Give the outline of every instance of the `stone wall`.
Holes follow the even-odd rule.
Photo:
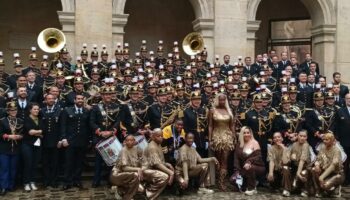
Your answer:
[[[33,1],[23,0],[12,0],[10,1],[0,1],[0,51],[3,51],[7,70],[11,72],[13,64],[13,53],[17,52],[20,53],[23,65],[27,65],[28,57],[31,46],[37,46],[37,37],[40,31],[50,27],[61,28],[56,11],[62,9],[60,0],[37,0]],[[38,55],[40,56],[44,53],[39,50]]]

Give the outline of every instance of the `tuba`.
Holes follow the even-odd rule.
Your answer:
[[[55,28],[47,28],[40,32],[40,33],[37,39],[38,46],[39,46],[42,51],[49,53],[55,53],[59,51],[64,47],[66,43],[66,39],[64,33],[61,31]]]
[[[204,42],[203,38],[201,34],[197,32],[192,32],[185,36],[185,37],[182,43],[182,47],[184,51],[187,55],[195,55],[201,52],[204,48]]]

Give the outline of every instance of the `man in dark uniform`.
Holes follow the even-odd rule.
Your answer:
[[[323,134],[329,130],[328,124],[325,118],[324,98],[324,94],[321,92],[315,92],[313,97],[314,103],[314,108],[307,108],[305,112],[305,121],[306,119],[305,128],[307,129],[308,133],[308,141],[314,150],[315,149],[317,144],[321,142],[321,137],[322,139]]]
[[[132,118],[131,129],[128,133],[135,135],[143,135],[147,133],[147,127],[145,127],[147,122],[148,122],[147,115],[147,111],[148,107],[144,102],[140,100],[140,94],[139,96],[140,91],[138,86],[133,86],[128,93],[130,97],[130,101],[125,105],[127,106]]]
[[[30,102],[28,98],[27,91],[25,87],[19,87],[17,90],[17,97],[16,101],[17,105],[17,118],[19,118],[23,120],[28,116],[29,116],[29,104]]]
[[[296,134],[302,129],[303,125],[302,123],[303,123],[300,110],[293,109],[291,105],[290,97],[286,94],[281,97],[281,111],[277,113],[273,123],[273,132],[280,132],[282,135],[284,139],[283,141],[285,145],[290,145],[294,142],[296,138]]]
[[[153,81],[149,81],[147,84],[147,96],[142,100],[148,104],[148,106],[150,106],[155,102],[157,101],[157,88],[158,88],[157,84]]]
[[[341,74],[338,72],[334,72],[333,75],[333,85],[338,84],[340,84],[340,97],[342,98],[346,97],[344,96],[349,93],[349,90],[347,86],[342,84],[340,83],[342,83],[341,78]]]
[[[168,125],[173,123],[174,120],[177,114],[177,112],[172,106],[168,104],[167,95],[168,94],[166,88],[159,88],[157,92],[157,94],[158,102],[155,103],[148,108],[147,115],[148,119],[149,119],[150,127],[153,131],[154,128],[163,128]]]
[[[339,109],[336,114],[335,119],[335,124],[333,127],[333,131],[335,134],[338,140],[344,149],[345,152],[348,156],[346,161],[344,164],[344,169],[346,177],[346,183],[348,186],[350,179],[350,175],[349,168],[350,156],[349,158],[350,152],[350,137],[349,133],[350,127],[350,94],[346,94],[348,95],[345,95],[345,106]]]
[[[201,101],[201,107],[205,107],[209,109],[210,109],[212,105],[212,101],[214,97],[213,92],[213,85],[211,81],[208,80],[204,82],[203,87],[203,91]]]
[[[183,111],[183,115],[184,129],[186,133],[190,133],[189,132],[193,133],[195,137],[194,142],[195,143],[197,152],[202,156],[200,157],[207,157],[208,153],[206,148],[206,144],[208,140],[208,129],[207,118],[208,112],[206,108],[202,107],[201,106],[201,95],[199,91],[195,91],[191,93],[191,99],[190,106]]]
[[[63,71],[65,76],[67,76],[71,74],[71,63],[70,65],[68,58],[69,60],[69,53],[67,49],[68,48],[64,48],[60,51],[58,60],[54,61],[51,66],[51,70],[61,70]],[[57,69],[57,68],[61,68],[62,69]]]
[[[189,100],[185,95],[185,89],[183,84],[182,83],[178,83],[180,84],[177,84],[175,88],[176,88],[176,96],[174,100],[179,107],[180,110],[183,110],[188,106]]]
[[[60,121],[59,123],[61,111],[64,109],[59,106],[55,104],[55,97],[49,93],[45,98],[46,106],[42,107],[40,115],[42,120],[43,128],[43,167],[45,179],[44,180],[44,186],[46,187],[50,186],[55,188],[57,187],[58,175],[58,167],[57,169],[58,161],[58,156],[59,152],[57,146],[60,139]]]
[[[75,96],[79,94],[84,96],[86,99],[90,97],[90,95],[86,92],[84,90],[84,85],[83,78],[81,77],[75,77],[74,80],[74,90],[68,93],[66,97],[66,106],[73,106],[75,101]],[[86,105],[84,106],[89,106],[87,105]]]
[[[98,104],[93,106],[91,113],[90,121],[90,125],[94,134],[93,143],[96,144],[113,136],[116,135],[122,143],[122,139],[126,133],[126,130],[130,130],[130,126],[132,122],[132,118],[130,112],[128,112],[127,107],[124,105],[112,102],[112,93],[114,92],[110,86],[104,86],[101,90],[102,101]],[[95,172],[93,180],[92,187],[98,187],[101,182],[102,166],[104,162],[100,154],[96,151],[95,164]],[[123,130],[120,129],[121,125],[123,125]],[[108,175],[110,171],[108,168]]]
[[[98,67],[100,70],[102,76],[100,77],[103,79],[105,75],[106,75],[108,71],[110,66],[111,66],[111,63],[108,63],[108,53],[106,49],[106,46],[103,46],[103,50],[101,52],[101,60],[102,61],[98,62]]]
[[[75,104],[70,107],[66,107],[62,113],[62,117],[60,122],[61,132],[61,140],[58,144],[58,147],[62,147],[66,148],[65,155],[65,172],[64,178],[65,182],[63,188],[64,190],[68,189],[73,186],[80,188],[82,187],[81,182],[81,176],[83,168],[83,163],[87,146],[91,137],[91,133],[89,121],[90,117],[90,111],[84,108],[84,96],[79,94],[75,95]]]
[[[15,56],[14,65],[15,73],[10,75],[10,77],[9,75],[6,81],[8,83],[6,83],[12,90],[17,88],[17,81],[18,77],[22,75],[22,66],[20,58],[19,60],[19,55],[20,54],[16,53],[13,55]]]
[[[289,98],[290,96],[291,105],[292,107],[296,107],[297,108],[301,111],[302,115],[304,115],[306,106],[305,107],[305,103],[301,101],[298,101],[297,98],[298,91],[297,86],[293,85],[290,85],[288,88]]]
[[[159,44],[157,48],[156,66],[157,70],[159,66],[160,65],[164,65],[166,61],[166,58],[163,57],[164,52],[163,45],[163,41],[159,41]]]
[[[298,92],[297,99],[302,102],[305,103],[307,108],[312,108],[312,102],[313,88],[308,85],[307,82],[307,74],[304,72],[300,72],[298,77],[300,82],[299,81],[298,88]]]
[[[234,67],[232,67],[234,66],[230,64],[230,57],[229,55],[225,55],[224,58],[224,63],[225,64],[221,65],[220,70],[220,75],[226,77],[227,77],[228,73],[228,71],[232,71]]]
[[[22,74],[26,76],[29,71],[33,71],[36,75],[37,76],[41,75],[40,74],[40,71],[38,67],[37,66],[38,58],[37,60],[36,49],[37,48],[33,47],[31,48],[32,52],[29,56],[29,61],[30,65],[24,69],[22,70]]]

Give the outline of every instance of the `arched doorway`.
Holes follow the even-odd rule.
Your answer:
[[[310,17],[311,21],[311,46],[312,50],[313,58],[320,63],[321,69],[321,73],[329,77],[335,69],[335,64],[336,60],[335,51],[336,15],[334,8],[333,2],[326,0],[300,0],[296,1],[290,1],[294,3],[287,8],[295,12],[295,8],[294,4],[299,4],[298,8],[301,8],[300,3],[305,7]],[[261,27],[262,21],[258,20],[257,16],[259,7],[260,4],[265,1],[269,1],[271,0],[249,0],[247,10],[247,41],[248,45],[247,49],[248,55],[255,51],[257,44],[256,40],[257,38],[255,34]],[[285,6],[285,2],[289,2],[289,0],[281,2],[279,1],[271,1],[270,7],[276,4],[280,5]],[[303,13],[299,13],[305,16],[305,9]],[[266,11],[262,10],[262,11],[267,15]],[[283,14],[279,17],[283,19]]]
[[[13,53],[20,53],[23,65],[26,67],[31,46],[37,46],[36,40],[39,32],[44,29],[50,27],[61,28],[56,11],[58,10],[62,10],[62,5],[60,0],[53,0],[49,1],[43,0],[30,1],[24,0],[14,0],[10,1],[1,1],[0,6],[0,51],[3,51],[6,65],[6,70],[12,72]],[[38,48],[38,56],[42,56],[42,53]]]
[[[173,42],[178,41],[180,45],[185,35],[193,31],[192,21],[196,18],[191,3],[187,0],[179,0],[175,1],[171,0],[149,0],[145,1],[133,0],[127,0],[125,6],[124,12],[129,15],[127,23],[124,30],[125,32],[124,41],[130,43],[131,52],[136,52],[140,50],[141,43],[142,39],[147,41],[147,49],[148,51],[157,49],[158,40],[164,40],[164,52],[171,52]]]
[[[299,61],[304,60],[305,51],[311,51],[311,22],[310,15],[306,7],[300,1],[290,0],[279,1],[267,0],[263,0],[259,5],[256,16],[257,20],[261,21],[260,27],[256,34],[256,41],[255,54],[260,54],[272,49],[277,50],[278,55],[283,51],[293,51],[297,52]]]

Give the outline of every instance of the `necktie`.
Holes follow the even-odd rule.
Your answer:
[[[25,108],[24,103],[23,101],[21,104],[21,108],[24,109]]]
[[[80,108],[79,111],[80,114],[82,114],[82,108]]]

